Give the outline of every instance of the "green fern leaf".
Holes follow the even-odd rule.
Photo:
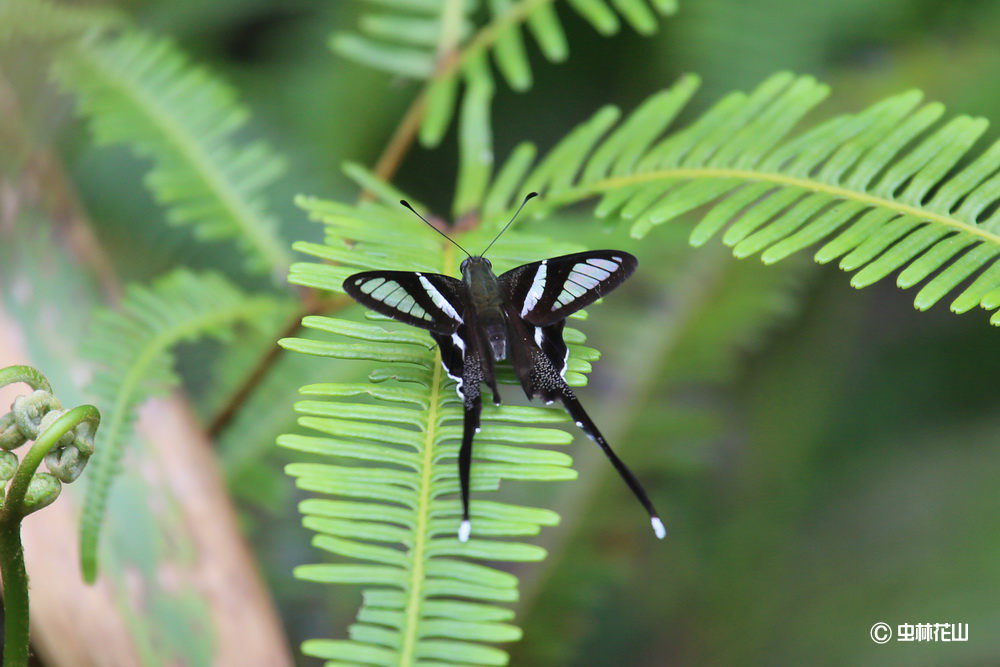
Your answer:
[[[81,556],[84,575],[91,582],[96,576],[99,533],[111,484],[119,471],[119,462],[124,448],[134,437],[132,426],[137,407],[149,397],[163,393],[179,383],[173,371],[172,348],[179,343],[206,336],[229,340],[236,325],[271,324],[273,312],[281,306],[273,297],[248,296],[219,275],[193,273],[181,268],[156,281],[152,287],[130,286],[119,310],[102,312],[97,316],[84,348],[86,355],[98,363],[99,367],[88,389],[105,416],[90,473],[81,529]]]
[[[287,469],[300,488],[330,497],[308,499],[301,505],[305,525],[316,532],[315,546],[338,557],[334,562],[298,567],[296,576],[315,582],[364,584],[364,602],[348,640],[315,640],[304,643],[304,653],[331,661],[407,664],[424,661],[470,664],[506,664],[506,653],[486,644],[516,641],[521,631],[510,623],[511,613],[499,605],[517,598],[517,578],[480,562],[533,561],[544,558],[544,550],[524,542],[493,539],[528,537],[559,520],[551,511],[486,500],[483,492],[496,489],[503,480],[570,480],[576,477],[569,455],[536,445],[565,445],[573,439],[568,432],[550,426],[567,420],[563,411],[536,406],[485,408],[472,477],[474,537],[466,544],[456,538],[460,512],[455,464],[463,414],[453,383],[444,375],[437,350],[426,332],[407,327],[386,328],[388,320],[369,313],[369,321],[311,316],[302,321],[310,337],[282,339],[282,347],[306,354],[371,362],[370,382],[317,383],[300,389],[305,398],[296,405],[300,425],[307,433],[280,436],[279,445],[326,459],[324,463],[292,463]],[[374,266],[454,273],[454,254],[433,231],[417,223],[397,205],[365,204],[356,207],[302,197],[300,205],[326,224],[326,244],[299,243],[296,249],[329,263],[305,262],[292,265],[291,282],[340,293],[344,276]],[[495,245],[491,255],[496,267],[514,266],[538,255],[541,240],[512,232]],[[570,355],[569,383],[583,385],[596,351],[586,347],[580,331],[566,329]],[[579,246],[546,244],[546,252],[572,252]],[[473,244],[486,241],[488,230],[468,233]],[[516,383],[511,372],[500,380]]]
[[[284,164],[262,141],[243,145],[235,136],[246,128],[247,111],[237,104],[235,92],[201,68],[192,65],[172,42],[130,30],[116,37],[83,42],[64,51],[54,64],[54,75],[62,86],[78,97],[80,113],[89,118],[96,140],[107,143],[127,143],[141,156],[151,158],[155,164],[146,181],[158,200],[168,208],[168,221],[178,225],[191,225],[199,238],[207,240],[233,239],[246,256],[248,267],[283,276],[290,259],[276,221],[268,211],[264,191],[283,172]]]
[[[438,144],[449,126],[455,110],[460,74],[465,73],[468,86],[493,87],[493,74],[485,62],[487,54],[491,54],[498,70],[511,88],[522,91],[532,87],[532,74],[523,33],[529,32],[544,56],[552,62],[560,62],[568,56],[567,40],[553,0],[490,0],[485,3],[488,21],[479,27],[474,22],[482,3],[459,0],[425,0],[403,3],[367,0],[379,7],[379,13],[367,13],[361,19],[360,32],[338,33],[331,40],[331,47],[342,55],[361,63],[393,74],[427,81],[422,96],[426,104],[420,131],[421,142],[428,147]],[[652,34],[657,28],[656,14],[669,15],[676,11],[676,0],[569,0],[569,6],[603,35],[617,33],[623,20],[641,34]]]
[[[811,78],[782,73],[769,78],[750,94],[731,93],[684,129],[663,133],[698,86],[695,77],[686,77],[671,89],[653,97],[616,125],[617,109],[604,108],[571,132],[531,168],[522,149],[508,160],[520,177],[496,182],[486,196],[488,216],[511,206],[515,194],[537,189],[543,195],[533,214],[598,195],[597,215],[615,215],[629,222],[633,236],[641,238],[657,226],[707,206],[690,238],[698,246],[719,233],[738,258],[758,254],[769,264],[825,239],[814,258],[821,263],[840,259],[841,269],[855,272],[851,285],[865,287],[898,270],[897,284],[905,289],[925,282],[915,299],[916,308],[927,309],[954,290],[961,290],[950,304],[953,312],[962,313],[978,305],[988,309],[1000,308],[1000,173],[1000,142],[977,154],[969,152],[988,126],[985,120],[960,116],[942,124],[943,107],[937,103],[921,104],[921,95],[914,91],[884,100],[857,114],[836,116],[792,137],[798,122],[827,95],[827,87]],[[1000,326],[1000,310],[990,320]]]

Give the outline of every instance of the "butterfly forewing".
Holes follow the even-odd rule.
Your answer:
[[[446,334],[454,333],[463,322],[462,282],[457,279],[440,274],[400,271],[369,271],[352,275],[344,281],[344,290],[352,297],[370,309],[399,321],[434,332]]]
[[[519,315],[531,324],[545,326],[556,323],[571,314],[591,304],[614,289],[630,276],[637,266],[636,257],[616,249],[578,253],[552,258],[518,267],[501,275],[499,280],[506,297],[519,308]]]

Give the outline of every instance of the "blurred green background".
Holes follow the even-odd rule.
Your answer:
[[[557,489],[509,488],[508,495],[553,504],[564,521],[538,541],[553,551],[546,563],[525,567],[518,616],[526,638],[511,648],[514,665],[818,664],[1000,664],[1000,398],[1000,338],[980,311],[954,317],[943,304],[922,315],[890,281],[856,292],[836,267],[817,267],[805,256],[767,269],[755,258],[738,262],[717,240],[696,251],[685,244],[690,225],[677,223],[638,246],[621,231],[585,224],[586,243],[635,251],[642,267],[627,289],[593,312],[583,327],[603,356],[582,398],[644,482],[668,523],[670,538],[653,545],[628,493],[586,440],[575,447],[581,479]],[[701,74],[704,84],[687,113],[696,114],[729,90],[747,90],[777,69],[812,74],[834,86],[821,115],[857,109],[904,89],[919,88],[954,112],[1000,119],[1000,2],[922,0],[698,0],[684,3],[652,38],[626,30],[611,38],[600,37],[572,12],[564,12],[571,56],[564,65],[549,64],[532,49],[535,87],[522,95],[499,83],[493,119],[498,156],[525,138],[545,148],[604,103],[630,108],[686,71]],[[157,0],[123,7],[145,29],[175,37],[185,50],[235,85],[254,115],[253,128],[290,160],[278,197],[286,240],[319,240],[319,229],[290,204],[296,192],[352,201],[357,192],[339,170],[345,159],[372,165],[416,91],[414,85],[339,58],[326,46],[331,32],[355,29],[361,7],[353,2]],[[141,181],[145,166],[124,148],[95,148],[64,100],[41,94],[27,108],[39,133],[53,133],[104,244],[125,279],[146,280],[179,263],[206,267],[228,262],[221,252],[168,229]],[[291,580],[291,567],[314,558],[294,508],[296,498],[269,443],[292,420],[289,410],[251,447],[268,458],[239,489],[246,523],[294,644],[311,636],[338,636],[354,617],[358,595],[340,586],[318,600],[315,587]],[[441,212],[448,211],[457,165],[454,127],[440,149],[410,151],[394,182]],[[867,633],[875,622],[969,622],[971,640],[964,644],[874,646]],[[578,235],[583,213],[543,223],[547,232]],[[202,380],[195,350],[184,375],[194,396]]]

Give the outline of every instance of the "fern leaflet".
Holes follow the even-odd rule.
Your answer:
[[[514,150],[486,198],[485,216],[509,207],[517,193],[537,189],[543,196],[533,214],[598,195],[597,214],[629,220],[633,236],[641,238],[655,227],[701,207],[708,206],[691,235],[691,243],[699,246],[724,229],[722,239],[739,258],[758,253],[769,264],[833,235],[814,256],[821,263],[840,258],[841,269],[855,271],[851,284],[860,289],[900,269],[896,283],[905,289],[927,280],[914,299],[917,309],[929,308],[978,272],[952,301],[951,309],[959,314],[979,305],[989,310],[1000,308],[1000,172],[1000,141],[976,155],[968,152],[988,126],[985,120],[961,116],[936,126],[945,109],[938,103],[921,104],[921,96],[916,90],[884,100],[859,113],[837,116],[789,139],[799,120],[827,95],[827,87],[811,79],[780,72],[749,93],[730,94],[685,128],[662,134],[698,86],[695,77],[686,77],[672,88],[650,98],[620,123],[617,108],[605,107],[572,131],[537,163],[529,143]],[[1000,326],[1000,310],[990,320]]]
[[[272,312],[280,305],[271,297],[249,297],[219,275],[194,273],[179,269],[159,279],[150,287],[131,285],[119,311],[104,311],[97,316],[84,348],[86,354],[100,365],[88,389],[105,416],[90,474],[81,529],[81,556],[84,575],[91,582],[96,576],[99,533],[111,484],[119,471],[119,462],[124,448],[134,435],[132,426],[138,406],[149,397],[160,394],[179,383],[173,371],[171,349],[179,343],[206,336],[229,340],[236,324],[272,323]]]
[[[372,322],[311,316],[302,321],[311,337],[281,340],[283,348],[314,355],[375,362],[367,383],[323,383],[301,388],[306,398],[296,406],[300,424],[309,434],[287,434],[278,439],[281,446],[329,458],[329,463],[293,463],[287,469],[301,488],[333,497],[309,499],[302,504],[305,526],[317,532],[314,545],[341,558],[334,563],[299,566],[296,575],[314,582],[365,584],[364,602],[347,640],[316,639],[304,643],[304,653],[329,660],[393,665],[423,663],[506,664],[505,652],[484,644],[518,639],[521,630],[508,623],[513,614],[497,604],[517,599],[516,577],[475,561],[530,561],[542,559],[545,551],[534,545],[488,538],[530,536],[559,519],[550,511],[484,500],[482,491],[496,489],[504,479],[556,480],[576,477],[568,454],[534,446],[570,443],[571,434],[544,425],[566,421],[564,411],[532,406],[486,408],[472,475],[474,537],[465,545],[455,538],[460,513],[454,464],[462,427],[461,405],[451,381],[443,374],[439,355],[426,332],[408,328],[384,328],[385,320],[371,314]],[[291,282],[341,293],[344,276],[374,266],[454,273],[454,257],[434,232],[418,224],[401,208],[368,203],[357,207],[304,198],[299,203],[326,224],[327,244],[299,243],[295,248],[330,263],[294,263]],[[512,234],[493,247],[494,264],[514,266],[538,255],[540,240]],[[567,381],[579,387],[597,352],[584,346],[580,331],[566,330],[571,352]],[[517,382],[508,368],[500,381]],[[567,252],[578,248],[567,245],[548,249]]]
[[[481,84],[492,85],[493,76],[484,59],[491,53],[502,76],[513,89],[523,91],[532,87],[532,75],[523,32],[530,32],[545,57],[552,62],[562,62],[568,55],[567,40],[553,0],[490,0],[485,3],[461,0],[424,0],[414,3],[387,3],[381,0],[367,0],[380,7],[380,12],[363,15],[359,33],[338,33],[331,39],[331,46],[340,54],[366,65],[398,75],[428,81],[424,91],[425,109],[420,132],[421,142],[428,147],[439,143],[450,123],[455,110],[460,73],[473,69]],[[676,11],[676,0],[569,0],[570,7],[603,35],[617,33],[623,20],[641,34],[651,34],[657,30],[656,14],[669,15]],[[484,25],[476,26],[476,19],[482,13],[489,17]]]
[[[78,97],[80,113],[88,117],[97,141],[130,144],[137,154],[155,161],[146,181],[160,203],[166,206],[170,223],[192,226],[197,236],[204,240],[234,239],[247,258],[247,266],[281,276],[289,264],[289,255],[279,234],[277,222],[268,211],[263,191],[282,173],[285,164],[262,142],[239,145],[235,136],[246,128],[247,111],[236,103],[235,92],[203,69],[192,65],[171,41],[128,30],[115,37],[85,41],[64,51],[54,64],[54,75],[63,87]]]

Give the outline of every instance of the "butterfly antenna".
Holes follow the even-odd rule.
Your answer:
[[[467,256],[471,257],[471,255],[459,244],[417,212],[406,200],[400,200],[400,204],[408,209],[429,226],[464,252]]]
[[[529,200],[539,195],[537,192],[530,192],[524,199],[519,207],[510,220],[496,236],[481,254],[481,256],[485,256],[486,253],[499,238],[511,225],[517,217],[521,210]]]

